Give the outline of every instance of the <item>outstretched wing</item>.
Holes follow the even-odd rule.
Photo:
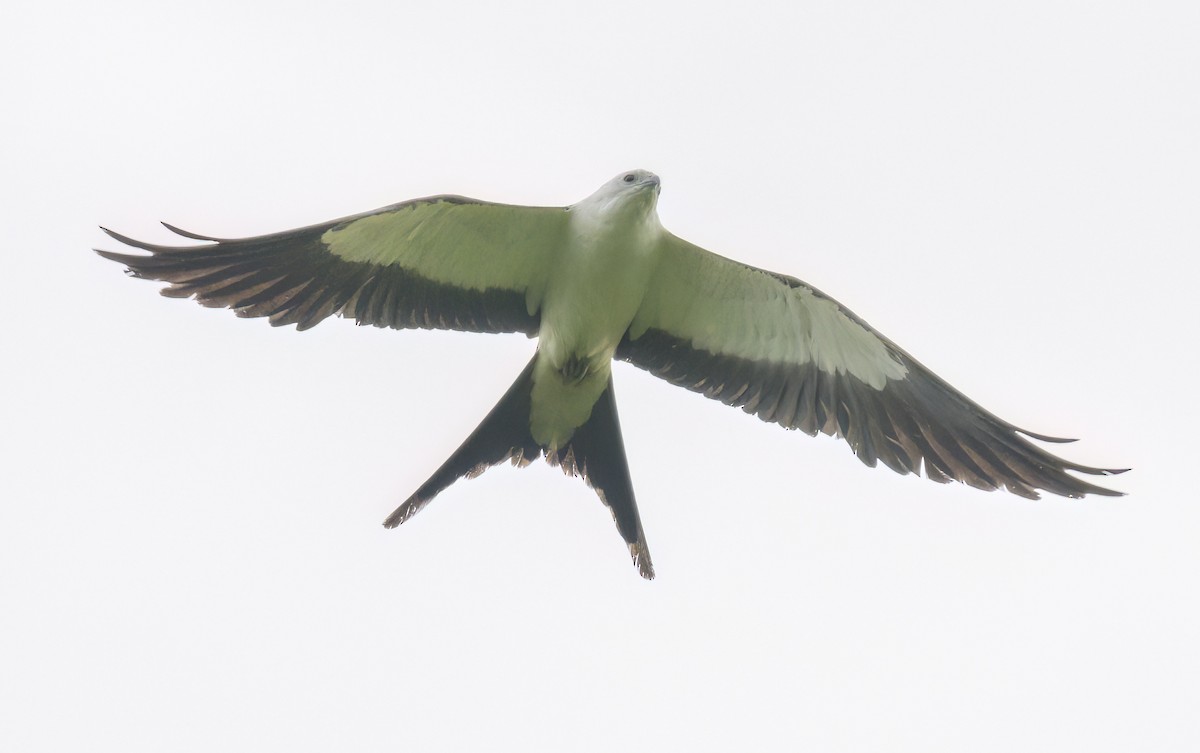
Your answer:
[[[792,429],[843,437],[863,462],[872,468],[879,462],[902,474],[921,472],[937,482],[960,481],[984,490],[1002,488],[1027,498],[1038,498],[1038,489],[1068,497],[1120,494],[1083,481],[1066,471],[1107,476],[1121,471],[1086,467],[1055,457],[1020,435],[1051,442],[1071,441],[1035,434],[1012,425],[980,407],[832,299],[800,281],[723,258],[669,235],[646,298],[615,355],[668,381]]]
[[[456,196],[437,196],[404,202],[364,214],[276,234],[238,239],[223,239],[167,228],[203,244],[183,247],[143,243],[105,229],[117,241],[151,253],[147,256],[96,250],[102,256],[126,265],[133,276],[169,282],[162,294],[173,297],[192,297],[205,306],[230,308],[243,317],[268,317],[272,325],[294,324],[304,330],[335,313],[377,327],[450,329],[483,332],[536,332],[541,299],[551,258],[562,242],[568,213],[562,208],[513,206],[483,202]]]

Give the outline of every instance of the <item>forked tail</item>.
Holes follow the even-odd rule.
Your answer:
[[[510,388],[469,437],[429,479],[384,521],[385,527],[394,528],[407,520],[458,479],[477,476],[489,468],[507,460],[522,467],[541,455],[568,474],[583,478],[608,507],[642,577],[652,580],[654,571],[639,517],[619,424],[611,375],[586,422],[576,430],[566,445],[552,453],[535,441],[531,433],[530,422],[535,355]]]

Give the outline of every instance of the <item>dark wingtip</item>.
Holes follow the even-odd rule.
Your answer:
[[[1060,444],[1071,443],[1079,440],[1076,438],[1068,438],[1058,437],[1036,433],[1025,429],[1017,428],[1015,430],[1027,436],[1044,442]]]
[[[1084,482],[1080,482],[1081,486],[1079,496],[1092,495],[1114,497],[1119,497],[1126,496],[1125,492],[1120,491],[1107,488]],[[1093,471],[1093,475],[1099,475],[1110,476],[1125,472],[1130,469],[1089,469]]]
[[[127,274],[136,277],[141,275],[134,269],[141,261],[150,257],[138,256],[103,250],[94,248],[93,251],[100,256],[105,259],[116,262],[125,266]]]
[[[154,253],[176,253],[182,251],[206,250],[212,246],[171,246],[140,241],[112,230],[103,226],[98,226],[105,234],[123,244]]]
[[[1063,461],[1063,467],[1078,472],[1096,476],[1112,476],[1121,474],[1130,470],[1130,468],[1104,468],[1092,467]]]
[[[165,228],[174,233],[183,237],[195,240],[217,242],[219,242],[223,239],[187,231],[164,221],[159,221]]]
[[[139,241],[119,233],[103,226],[99,228],[106,234],[115,240],[123,244],[144,250],[151,251],[155,251],[162,250],[164,247]]]

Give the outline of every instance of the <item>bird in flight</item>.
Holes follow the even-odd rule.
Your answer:
[[[129,275],[170,283],[161,294],[186,299],[305,330],[336,313],[364,325],[498,333],[519,332],[539,339],[534,356],[491,412],[441,467],[385,520],[389,529],[406,521],[451,484],[507,460],[521,467],[540,457],[587,482],[609,508],[641,576],[655,575],[637,507],[617,415],[611,368],[613,359],[627,361],[661,378],[792,430],[838,436],[869,467],[881,463],[900,474],[919,473],[936,482],[958,481],[983,490],[1002,489],[1035,500],[1040,490],[1068,497],[1120,494],[1067,473],[1110,475],[1125,470],[1093,468],[1059,458],[1029,441],[1068,442],[1018,428],[980,407],[830,297],[798,279],[745,265],[702,249],[664,230],[656,213],[661,180],[649,171],[635,170],[619,174],[585,199],[566,207],[513,206],[448,195],[415,199],[334,221],[262,236],[232,239],[202,235],[163,225],[197,244],[173,247],[143,242],[103,229],[111,238],[149,254],[96,252],[126,266]]]

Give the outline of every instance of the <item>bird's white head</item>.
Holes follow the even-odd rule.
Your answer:
[[[648,170],[636,169],[619,174],[604,184],[596,192],[579,203],[590,205],[590,208],[607,213],[614,211],[622,212],[630,210],[654,213],[660,189],[660,178]]]

